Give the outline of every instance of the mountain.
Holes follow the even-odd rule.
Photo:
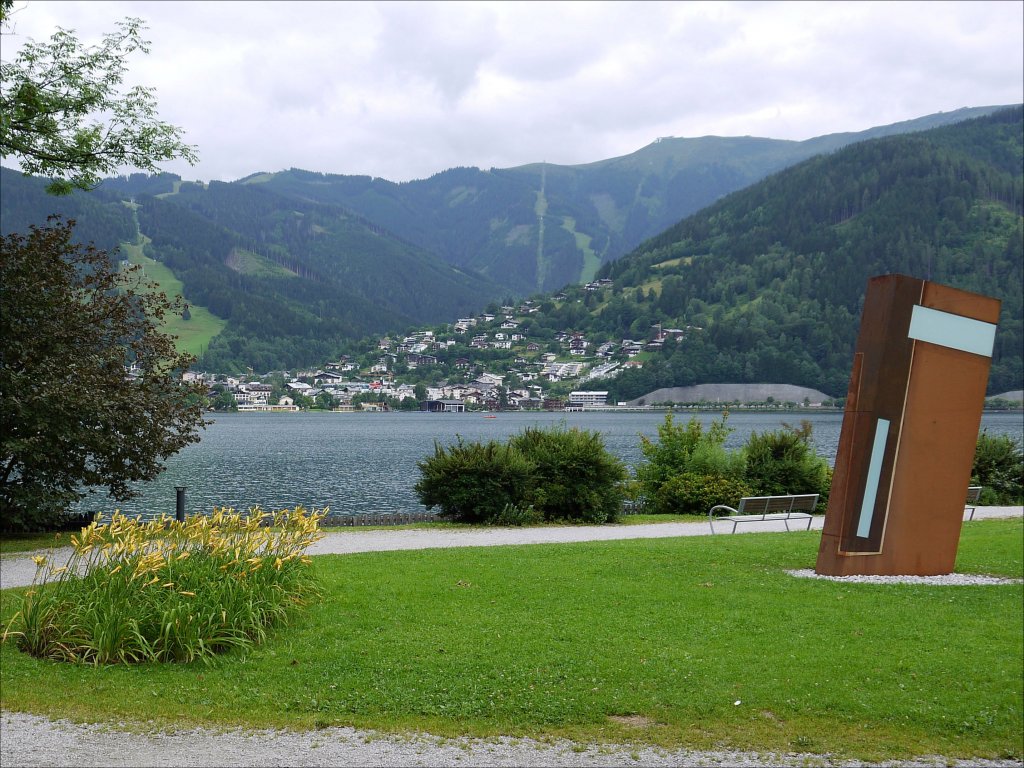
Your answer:
[[[714,382],[777,382],[817,388],[836,397],[844,394],[867,280],[878,274],[902,273],[999,298],[1002,306],[990,379],[990,393],[1021,388],[1024,308],[1024,109],[1018,106],[965,122],[918,133],[865,141],[806,161],[729,196],[673,226],[598,273],[614,287],[584,297],[585,316],[574,311],[573,326],[594,336],[647,338],[653,329],[682,329],[643,366],[606,382],[616,400],[631,400],[659,388]]]
[[[180,284],[180,292],[193,307],[208,310],[221,328],[202,350],[199,367],[221,371],[268,370],[310,365],[339,356],[352,342],[366,336],[450,319],[473,311],[502,294],[500,287],[474,273],[456,268],[425,251],[336,206],[291,200],[265,189],[215,182],[206,186],[183,182],[175,176],[147,177],[143,175],[105,182],[97,191],[56,198],[45,194],[45,182],[2,168],[3,195],[0,204],[0,226],[5,234],[44,224],[49,213],[58,212],[77,221],[77,238],[109,250],[122,245],[122,253],[143,264],[148,259],[167,269]]]
[[[663,138],[629,155],[576,166],[539,163],[504,169],[452,168],[423,180],[400,183],[364,176],[330,175],[294,169],[277,173],[259,173],[240,180],[239,184],[271,190],[296,200],[339,205],[458,266],[481,273],[516,295],[554,291],[569,283],[589,282],[603,264],[613,261],[646,240],[724,196],[801,161],[864,140],[925,130],[992,113],[1000,107],[965,108],[853,133],[840,133],[799,141],[746,137]]]
[[[297,170],[200,185],[169,174],[108,179],[95,191],[57,199],[43,194],[44,182],[1,170],[0,229],[19,232],[56,210],[79,219],[79,235],[108,248],[121,242],[129,258],[170,276],[192,306],[208,310],[211,320],[197,368],[221,372],[307,367],[337,359],[340,353],[380,354],[370,336],[453,322],[510,296],[534,296],[512,349],[469,350],[468,338],[437,354],[438,364],[415,367],[416,381],[458,376],[444,360],[465,358],[508,370],[519,357],[531,364],[541,351],[525,347],[535,339],[545,351],[555,351],[568,331],[597,344],[634,339],[649,348],[631,369],[601,384],[615,400],[631,400],[660,388],[719,382],[794,384],[841,396],[845,391],[864,289],[869,276],[901,271],[1003,299],[990,392],[1020,389],[1022,378],[1022,107],[960,111],[867,131],[795,142],[750,138],[662,139],[631,155],[581,166],[534,165],[502,170],[451,169],[426,180],[397,184],[369,177],[331,176]],[[567,286],[564,298],[540,296],[526,286]],[[575,286],[580,275],[607,279],[612,287]],[[634,240],[638,245],[616,261],[610,256]]]

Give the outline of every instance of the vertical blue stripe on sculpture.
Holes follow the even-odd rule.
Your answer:
[[[879,418],[877,422],[869,464],[865,490],[856,535],[864,539],[869,535],[872,522],[887,440],[890,421]]]
[[[996,325],[971,318],[941,311],[918,305],[913,307],[908,337],[927,342],[991,358],[993,351]]]

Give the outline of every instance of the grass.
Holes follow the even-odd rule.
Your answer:
[[[812,532],[377,553],[313,558],[324,595],[321,602],[249,653],[231,653],[208,664],[90,667],[39,661],[7,644],[0,651],[0,707],[61,717],[184,725],[314,728],[343,724],[392,731],[420,729],[437,734],[564,736],[585,741],[635,741],[662,745],[830,753],[869,761],[923,756],[1022,758],[1024,587],[1017,585],[971,587],[854,584],[792,578],[784,570],[813,567],[821,534]],[[1024,570],[1024,524],[1017,519],[973,522],[963,528],[957,571],[1021,577]],[[16,589],[0,593],[0,615],[7,620],[16,609]]]
[[[294,272],[279,265],[269,258],[256,253],[239,248],[234,248],[231,252],[227,263],[230,268],[243,275],[262,277],[281,277],[292,278],[298,275]]]
[[[575,229],[576,220],[568,216],[562,216],[562,227],[574,237],[577,249],[583,254],[583,264],[578,282],[585,283],[592,281],[601,265],[601,256],[595,252],[591,246],[592,237]]]
[[[14,554],[49,548],[53,546],[58,547],[71,546],[70,537],[78,532],[77,530],[72,532],[50,533],[7,533],[0,536],[0,554]]]
[[[226,326],[226,321],[214,315],[204,307],[189,305],[190,318],[186,320],[179,315],[166,317],[163,328],[165,332],[177,337],[176,346],[179,350],[200,356],[213,338]],[[133,264],[141,265],[146,279],[156,283],[165,294],[170,297],[182,295],[182,284],[165,265],[144,255],[142,244],[121,243],[120,254]]]
[[[617,523],[625,525],[635,525],[659,523],[707,523],[709,518],[705,515],[671,514],[636,514],[632,515],[623,515]]]

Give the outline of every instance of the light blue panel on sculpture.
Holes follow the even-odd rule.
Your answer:
[[[921,306],[916,304],[913,308],[908,337],[915,339],[991,358],[994,345],[996,325],[978,320]]]
[[[869,535],[875,506],[890,423],[889,420],[879,418],[877,422],[869,464],[865,490],[856,535],[864,539]]]

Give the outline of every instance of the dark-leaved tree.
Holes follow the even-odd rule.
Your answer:
[[[32,228],[28,235],[5,235],[0,250],[0,530],[49,530],[60,524],[69,504],[83,498],[91,489],[104,488],[116,499],[131,498],[133,482],[154,478],[162,469],[164,460],[197,438],[203,421],[199,389],[181,379],[192,357],[176,351],[173,337],[160,330],[165,315],[183,312],[181,299],[172,301],[141,278],[135,266],[121,271],[105,251],[73,243],[73,222],[51,219],[49,227]]]

